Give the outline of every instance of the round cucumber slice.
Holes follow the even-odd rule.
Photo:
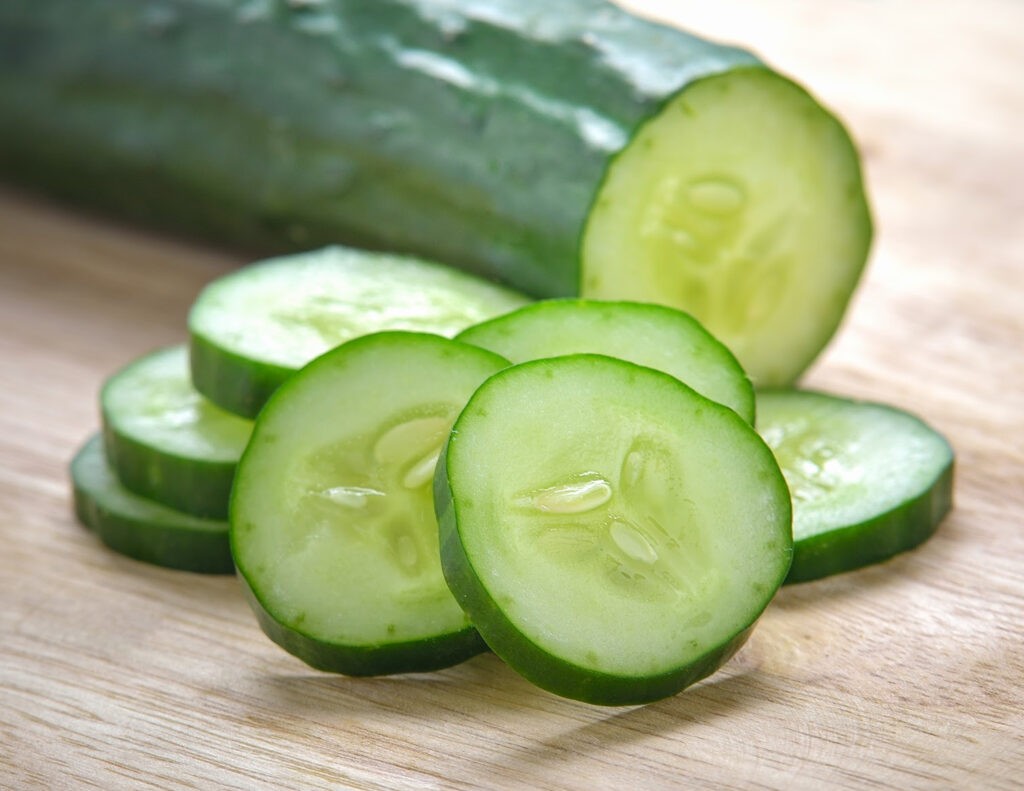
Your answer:
[[[154,351],[129,364],[106,381],[100,394],[106,455],[121,483],[132,492],[189,514],[223,520],[227,518],[229,496],[236,465],[252,431],[252,422],[219,409],[198,393],[190,383],[188,350],[184,345]]]
[[[209,284],[199,295],[189,314],[194,387],[223,409],[253,419],[272,392],[290,375],[317,356],[350,339],[380,330],[403,330],[433,333],[449,337],[470,325],[525,304],[527,297],[463,272],[415,258],[331,246],[318,251],[271,259],[240,269]]]
[[[804,371],[836,331],[866,260],[873,232],[856,150],[842,125],[798,85],[762,67],[750,66],[699,79],[668,101],[660,113],[642,126],[626,148],[611,162],[584,231],[581,252],[581,296],[669,303],[692,314],[733,351],[757,387],[789,385]]]
[[[98,433],[87,441],[75,455],[70,465],[75,513],[80,522],[94,531],[103,543],[121,554],[153,564],[175,569],[204,573],[232,573],[234,569],[228,541],[228,525],[226,521],[200,518],[183,513],[135,495],[120,484],[104,455],[102,437]]]
[[[455,423],[435,477],[435,501],[440,525],[443,569],[449,586],[493,651],[535,684],[566,697],[607,705],[641,703],[668,696],[713,672],[738,649],[786,575],[792,552],[790,497],[774,457],[752,427],[730,409],[711,401],[662,372],[604,356],[574,355],[518,364],[493,376],[477,390]]]
[[[278,644],[316,668],[355,676],[432,670],[459,662],[486,648],[449,591],[442,575],[431,488],[436,460],[455,417],[479,383],[509,363],[491,352],[439,336],[396,331],[368,335],[348,342],[313,361],[282,386],[261,412],[237,472],[231,507],[231,540],[235,559],[264,631]]]
[[[730,407],[748,422],[754,422],[755,398],[752,384],[731,352],[690,315],[675,309],[654,304],[576,299],[554,299],[531,304],[468,328],[456,336],[460,340],[489,349],[516,363],[534,359],[580,353],[602,354],[664,371],[692,387],[704,396]]]
[[[820,392],[783,390],[758,393],[758,430],[776,455],[791,490],[794,508],[794,559],[786,583],[808,581],[872,564],[914,547],[930,537],[952,506],[954,453],[948,441],[918,418],[894,407],[837,397]]]

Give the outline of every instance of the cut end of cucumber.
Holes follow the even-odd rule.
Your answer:
[[[582,296],[647,301],[671,305],[691,313],[735,353],[756,386],[781,385],[793,382],[813,360],[837,328],[866,261],[871,239],[871,223],[856,150],[841,124],[800,87],[765,68],[748,67],[697,80],[671,99],[657,116],[645,124],[611,164],[595,200],[582,240]]]

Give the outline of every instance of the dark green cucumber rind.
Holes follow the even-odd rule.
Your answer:
[[[200,573],[227,574],[235,572],[229,546],[227,522],[201,519],[140,498],[122,488],[104,459],[101,436],[95,435],[87,441],[75,455],[70,467],[75,515],[82,524],[94,531],[103,543],[117,552],[141,561],[169,568]]]
[[[837,530],[827,531],[794,542],[794,561],[784,584],[811,581],[881,562],[921,544],[934,534],[940,523],[953,507],[954,462],[952,457],[932,487],[889,511],[866,521]]]
[[[104,448],[109,463],[123,486],[135,494],[190,515],[223,521],[227,519],[230,491],[237,463],[184,457],[157,450],[117,430],[108,416],[104,414],[103,427]]]
[[[223,348],[213,341],[194,331],[190,335],[190,366],[193,385],[200,393],[222,409],[245,418],[255,419],[263,406],[280,385],[294,373],[293,369],[266,362],[257,361]]]
[[[753,631],[753,624],[732,638],[706,652],[692,663],[656,676],[640,678],[614,675],[581,668],[570,662],[554,656],[523,636],[509,620],[474,573],[458,537],[458,523],[455,504],[447,477],[447,446],[440,456],[434,482],[434,494],[439,523],[442,566],[449,588],[474,625],[484,634],[487,646],[525,678],[537,686],[558,695],[598,705],[617,706],[644,704],[673,695],[716,671],[740,649]]]
[[[418,254],[495,277],[536,296],[569,295],[578,291],[578,239],[609,160],[665,102],[699,78],[758,63],[756,56],[638,18],[603,0],[562,0],[554,13],[548,0],[496,0],[490,4],[380,0],[320,3],[171,0],[155,5],[126,0],[48,0],[7,0],[0,8],[0,175],[137,219],[266,252],[304,248],[339,241]]]
[[[343,645],[332,643],[304,633],[298,628],[282,624],[267,610],[259,596],[249,584],[244,575],[239,574],[243,589],[262,630],[273,642],[314,669],[351,676],[373,676],[419,672],[428,672],[453,666],[487,650],[487,646],[474,628],[468,627],[460,631],[431,638],[401,642],[362,646]]]
[[[557,298],[535,302],[511,312],[487,320],[467,328],[456,336],[457,340],[475,344],[479,343],[493,331],[500,332],[502,327],[514,326],[516,316],[523,313],[539,313],[556,309],[563,305],[583,305],[592,304],[606,307],[610,312],[620,308],[628,309],[640,303],[608,300],[598,301],[576,298]],[[737,413],[752,425],[755,419],[756,401],[754,389],[735,356],[730,350],[688,313],[666,306],[654,304],[642,304],[642,310],[665,313],[666,320],[689,324],[706,337],[708,346],[715,348],[722,359],[723,365],[734,366],[737,374],[742,376],[747,386],[742,403],[737,404]],[[580,351],[593,351],[600,353],[601,340],[598,336],[594,342],[594,348]],[[495,352],[501,354],[502,349],[494,348]]]

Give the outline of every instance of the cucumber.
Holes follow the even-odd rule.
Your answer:
[[[138,495],[196,516],[226,520],[230,491],[236,466],[252,430],[251,422],[221,410],[199,394],[190,383],[188,349],[184,346],[174,346],[153,352],[129,364],[106,381],[101,392],[105,452],[114,472],[126,488]]]
[[[262,628],[271,639],[315,668],[354,676],[431,670],[451,665],[482,651],[486,647],[446,587],[440,565],[437,525],[431,503],[434,465],[453,420],[480,382],[509,363],[491,352],[435,335],[395,331],[361,336],[317,358],[283,385],[262,410],[238,469],[230,508],[231,543],[236,563]]]
[[[535,303],[467,328],[456,337],[460,340],[489,349],[514,363],[575,353],[596,353],[618,358],[664,371],[686,383],[703,395],[730,407],[750,423],[754,422],[755,400],[753,387],[734,356],[691,316],[678,310],[652,304],[571,299],[554,299]]]
[[[953,505],[954,451],[945,438],[914,415],[888,405],[852,400],[814,391],[770,391],[758,393],[758,430],[775,453],[792,492],[794,508],[794,557],[787,583],[808,581],[876,563],[916,546],[930,537]]]
[[[459,271],[418,259],[333,246],[324,249],[262,261],[222,277],[207,285],[193,304],[189,317],[192,380],[197,390],[228,411],[253,419],[272,392],[287,378],[312,359],[347,340],[379,330],[421,331],[451,336],[467,326],[527,303],[523,295]]]
[[[533,683],[563,696],[605,705],[642,703],[670,695],[713,672],[740,647],[788,571],[792,550],[790,497],[777,463],[755,430],[732,410],[707,399],[667,374],[609,357],[580,354],[522,363],[493,375],[475,393],[457,419],[435,474],[435,505],[440,526],[442,565],[448,585],[492,650]]]
[[[91,0],[6,0],[0,8],[0,175],[142,220],[263,251],[306,248],[337,242],[409,252],[493,276],[538,297],[571,295],[664,302],[689,310],[732,348],[752,378],[762,386],[793,380],[838,324],[870,246],[871,224],[857,154],[841,124],[806,91],[746,52],[644,20],[602,0],[336,0],[327,3],[286,0]]]
[[[174,569],[203,573],[232,573],[234,568],[229,545],[227,521],[195,517],[135,495],[123,487],[110,467],[104,453],[102,436],[98,433],[86,441],[73,458],[70,466],[75,514],[81,523],[94,531],[103,543],[115,551],[138,560]]]

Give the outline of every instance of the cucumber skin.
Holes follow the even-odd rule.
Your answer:
[[[225,349],[196,332],[190,332],[190,368],[194,386],[207,398],[221,408],[238,416],[254,420],[271,396],[296,370],[285,367],[252,359]]]
[[[357,647],[333,644],[305,634],[295,627],[283,625],[270,614],[243,575],[238,574],[243,590],[263,632],[273,642],[314,669],[356,677],[366,677],[416,672],[428,672],[448,668],[487,651],[487,646],[473,627],[439,637],[405,642]]]
[[[160,452],[117,431],[108,421],[104,420],[103,432],[105,452],[110,463],[124,487],[135,494],[196,517],[220,520],[227,520],[230,493],[237,462],[222,462],[187,458]]]
[[[644,21],[603,0],[562,0],[555,14],[543,0],[496,0],[488,4],[448,0],[337,0],[318,4],[244,0],[165,0],[158,5],[122,0],[5,0],[0,9],[0,172],[6,178],[142,221],[269,253],[338,242],[415,253],[502,280],[538,297],[578,294],[579,238],[609,161],[670,98],[700,78],[737,68],[767,68],[750,52],[705,41],[673,28]]]
[[[794,542],[794,557],[785,585],[810,581],[876,564],[920,545],[934,534],[943,518],[952,510],[955,461],[951,459],[949,464],[942,472],[935,485],[928,490],[885,513],[860,523]]]
[[[488,624],[487,646],[533,684],[552,693],[597,705],[612,706],[639,705],[669,697],[715,672],[741,648],[753,632],[754,623],[729,640],[711,649],[681,671],[677,669],[656,676],[639,679],[586,670],[584,675],[578,667],[567,661],[553,656],[519,634],[486,589],[470,570],[471,566],[457,535],[458,527],[454,509],[454,498],[447,480],[447,444],[439,458],[434,481],[434,496],[439,522],[442,568],[451,591],[473,624]]]
[[[178,570],[209,574],[232,574],[235,570],[229,544],[228,525],[224,522],[221,529],[197,530],[178,525],[147,522],[117,513],[105,507],[72,476],[72,503],[74,513],[79,522],[94,532],[106,546],[121,554],[143,562]],[[72,466],[87,453],[94,450],[103,442],[98,435],[86,442],[75,456]],[[184,521],[191,521],[192,517],[184,516]],[[211,527],[220,525],[211,520]]]

